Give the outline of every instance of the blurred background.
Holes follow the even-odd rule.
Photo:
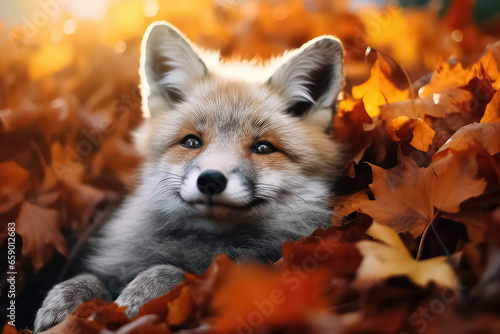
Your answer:
[[[37,56],[30,61],[30,77],[37,78],[59,70],[78,59],[82,62],[83,54],[89,54],[99,48],[103,52],[106,47],[118,54],[137,52],[142,33],[150,22],[157,20],[167,20],[180,28],[189,38],[202,47],[221,50],[224,57],[265,58],[280,54],[286,49],[298,47],[307,40],[322,34],[333,34],[339,36],[346,46],[348,59],[347,68],[349,77],[362,79],[367,67],[357,62],[363,59],[367,44],[392,56],[395,61],[408,71],[414,80],[424,73],[432,71],[438,57],[448,58],[451,54],[466,62],[474,60],[488,42],[496,40],[491,35],[500,34],[500,2],[493,0],[395,0],[391,1],[381,0],[187,0],[183,1],[163,0],[4,0],[0,5],[0,19],[2,23],[2,44],[8,44],[17,56],[29,50]]]
[[[350,88],[368,79],[373,60],[367,52],[367,46],[380,51],[401,74],[394,82],[404,87],[433,71],[438,60],[459,61],[465,66],[479,59],[486,47],[500,39],[500,0],[402,0],[398,1],[342,0],[1,0],[0,5],[0,250],[2,260],[7,250],[5,227],[9,221],[16,221],[17,319],[18,328],[31,327],[34,315],[46,291],[66,274],[67,268],[89,236],[99,228],[134,183],[134,172],[141,160],[132,143],[131,131],[141,123],[141,101],[138,72],[141,38],[148,24],[157,20],[166,20],[175,25],[195,43],[204,48],[220,50],[222,59],[253,59],[260,63],[291,48],[299,47],[310,39],[323,34],[337,35],[343,42],[345,49],[346,94],[350,94]],[[1,271],[0,281],[3,297],[5,290],[5,270]]]

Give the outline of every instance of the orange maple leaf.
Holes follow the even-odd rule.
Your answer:
[[[476,175],[478,168],[476,159],[471,159],[469,151],[456,152],[448,149],[447,154],[441,159],[434,159],[428,168],[421,168],[410,158],[403,156],[398,166],[388,170],[372,165],[373,181],[370,188],[376,200],[361,199],[356,203],[351,204],[353,208],[369,215],[378,222],[391,227],[398,232],[408,231],[415,237],[421,234],[426,224],[431,220],[435,213],[435,209],[446,212],[458,212],[460,203],[471,197],[477,196],[483,193],[486,183],[483,179],[477,180]]]
[[[500,73],[499,62],[495,56],[495,49],[500,49],[500,44],[491,49],[476,63],[469,67],[464,69],[461,63],[458,63],[452,66],[442,59],[439,60],[430,82],[419,90],[419,96],[425,96],[440,92],[449,89],[466,86],[470,80],[476,77],[480,79],[487,78],[495,90],[500,90]]]

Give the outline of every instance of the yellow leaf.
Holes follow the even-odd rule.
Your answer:
[[[390,76],[390,69],[388,65],[382,57],[378,57],[371,70],[369,79],[364,84],[352,87],[352,95],[357,99],[362,99],[366,110],[370,117],[376,117],[379,113],[379,106],[408,99],[409,95],[407,90],[399,90],[393,83]]]
[[[356,275],[355,284],[359,286],[397,276],[407,276],[411,281],[420,286],[424,287],[431,282],[435,282],[438,286],[453,288],[457,288],[457,280],[453,270],[447,261],[446,257],[442,256],[420,261],[413,259],[395,231],[389,227],[378,223],[374,221],[366,233],[384,243],[373,241],[360,241],[356,244],[358,249],[363,256],[363,259]]]

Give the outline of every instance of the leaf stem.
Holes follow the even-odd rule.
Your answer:
[[[426,226],[422,234],[421,240],[420,241],[416,258],[417,261],[421,259],[423,249],[423,245],[425,241],[426,236],[429,230],[432,225],[437,219],[439,216],[440,212],[441,211],[437,210],[434,215]]]

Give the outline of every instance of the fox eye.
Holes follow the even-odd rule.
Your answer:
[[[186,136],[181,140],[181,145],[185,147],[194,149],[198,148],[202,146],[202,142],[201,139],[194,135],[190,134]]]
[[[278,150],[268,141],[259,141],[251,146],[251,150],[255,153],[260,154],[270,154],[275,152]]]

